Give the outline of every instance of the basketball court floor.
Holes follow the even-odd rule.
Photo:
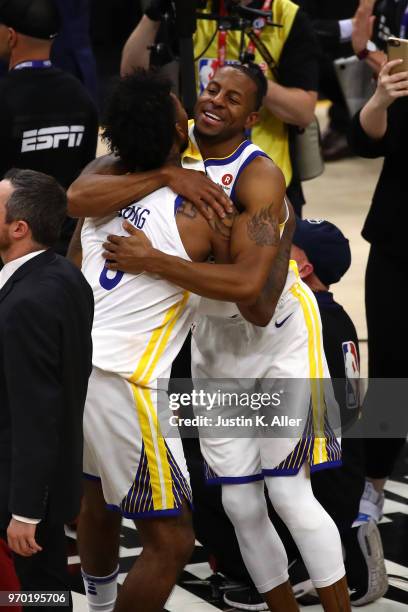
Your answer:
[[[315,218],[324,218],[336,224],[350,240],[353,259],[351,268],[339,284],[332,287],[335,297],[347,310],[355,323],[360,341],[362,378],[367,375],[366,350],[367,335],[364,312],[364,279],[365,265],[368,253],[368,245],[359,235],[381,167],[381,160],[365,160],[354,158],[348,160],[327,164],[324,175],[303,185],[307,202],[304,211],[304,217]],[[380,526],[384,546],[387,570],[389,575],[390,587],[386,597],[361,609],[373,612],[394,612],[408,610],[408,454],[406,448],[404,453],[392,478],[386,485],[385,514]],[[212,598],[211,588],[204,583],[199,584],[199,579],[206,579],[211,573],[204,549],[197,541],[195,550],[190,563],[185,570],[164,609],[169,612],[214,612],[221,610],[232,612],[233,609]],[[123,524],[120,566],[120,583],[124,580],[128,571],[140,552],[137,534],[132,523],[126,519]],[[75,612],[86,612],[87,608],[79,573],[79,559],[76,553],[75,541],[71,539],[70,569],[72,574]],[[323,609],[315,605],[303,608],[313,612]]]

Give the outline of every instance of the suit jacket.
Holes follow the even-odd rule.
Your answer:
[[[334,57],[342,56],[346,57],[353,54],[350,44],[341,43],[339,20],[352,18],[357,10],[359,4],[359,0],[342,0],[342,2],[329,2],[326,0],[295,0],[296,4],[299,4],[308,14],[311,17],[314,29],[317,35],[323,51]]]
[[[0,291],[0,529],[7,527],[11,514],[41,519],[46,516],[57,521],[66,521],[76,516],[79,509],[81,490],[83,437],[82,428],[83,411],[91,368],[92,354],[91,330],[93,318],[93,297],[91,289],[82,275],[72,264],[52,251],[46,251],[26,262],[12,276]]]
[[[296,0],[296,4],[299,4],[309,15],[313,19],[336,20],[347,19],[353,17],[359,5],[359,0],[342,0],[342,2],[327,2],[327,0]]]

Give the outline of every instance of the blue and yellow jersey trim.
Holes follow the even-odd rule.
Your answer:
[[[183,163],[187,158],[196,162],[202,162],[204,161],[195,139],[194,132],[194,127],[195,123],[193,118],[188,121],[188,135],[189,135],[187,148],[182,152],[181,156]]]
[[[174,493],[173,478],[175,471],[169,459],[169,453],[164,439],[161,433],[157,415],[157,409],[152,398],[152,392],[149,387],[154,379],[155,369],[165,350],[175,326],[188,302],[190,292],[184,292],[181,300],[168,309],[162,323],[153,332],[142,356],[135,370],[128,380],[131,386],[143,441],[147,469],[149,476],[149,485],[151,492],[152,509],[147,510],[151,512],[172,510],[177,507],[177,500]]]
[[[311,410],[313,447],[310,452],[309,459],[312,470],[318,466],[329,464],[341,465],[341,448],[328,423],[325,396],[325,387],[323,353],[323,343],[320,320],[316,305],[312,300],[307,292],[300,283],[295,283],[291,289],[292,294],[300,301],[308,332],[309,375],[311,391]]]
[[[166,450],[172,478],[171,485],[174,502],[172,508],[164,508],[156,509],[154,503],[151,476],[145,446],[143,445],[138,469],[134,481],[127,494],[124,498],[119,506],[110,506],[111,509],[120,511],[123,516],[134,519],[147,518],[151,516],[166,516],[180,514],[184,501],[192,507],[192,493],[189,484],[182,473],[170,450],[166,444]]]

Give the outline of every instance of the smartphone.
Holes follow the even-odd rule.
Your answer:
[[[390,37],[388,40],[388,60],[390,61],[398,59],[402,59],[403,61],[401,64],[393,68],[390,74],[395,74],[395,73],[408,71],[408,40],[394,37]]]

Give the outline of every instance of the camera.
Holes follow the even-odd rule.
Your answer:
[[[196,100],[195,61],[200,58],[194,57],[193,35],[196,30],[197,20],[208,20],[215,21],[217,25],[214,34],[214,39],[218,31],[234,30],[241,33],[241,51],[237,60],[242,63],[247,63],[254,60],[254,53],[244,44],[246,35],[250,40],[253,48],[257,49],[271,70],[275,71],[275,64],[268,50],[259,38],[259,30],[265,27],[283,27],[279,24],[273,23],[271,11],[264,11],[247,6],[239,0],[225,0],[225,11],[221,10],[222,6],[220,0],[156,0],[152,7],[161,15],[161,24],[156,43],[151,49],[151,63],[157,66],[163,66],[174,60],[179,60],[179,83],[184,105],[190,116]]]
[[[206,2],[199,0],[165,0],[161,5],[161,22],[156,44],[151,49],[151,60],[154,65],[161,66],[179,57],[179,43],[180,39],[191,38],[196,29],[196,14],[197,10],[202,3],[205,8]]]
[[[247,6],[240,0],[225,0],[225,11],[221,11],[221,0],[164,0],[161,4],[162,10],[161,26],[159,32],[157,42],[151,49],[152,53],[152,64],[161,66],[179,57],[179,40],[193,36],[196,29],[196,19],[215,20],[218,24],[218,28],[224,30],[236,30],[241,31],[243,35],[258,27],[260,21],[262,27],[267,26],[282,27],[278,24],[273,23],[271,11],[264,11]],[[254,58],[241,57],[240,61],[244,63]],[[201,12],[209,6],[210,12]]]

